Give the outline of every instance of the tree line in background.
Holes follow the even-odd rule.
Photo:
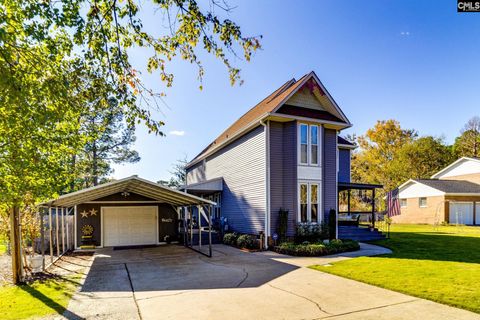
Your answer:
[[[399,122],[395,120],[377,121],[374,127],[368,130],[364,135],[346,137],[359,147],[352,153],[351,168],[351,181],[376,184],[382,184],[385,188],[377,193],[379,209],[383,209],[383,198],[387,192],[396,188],[409,179],[421,179],[429,178],[435,173],[462,156],[471,157],[480,157],[480,117],[475,116],[466,123],[460,132],[453,145],[448,145],[443,138],[431,136],[419,136],[416,130],[402,128]]]

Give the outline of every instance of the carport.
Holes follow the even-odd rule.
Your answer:
[[[194,195],[172,189],[136,176],[133,176],[113,181],[60,196],[56,199],[41,204],[48,208],[49,216],[54,212],[73,212],[74,218],[74,243],[76,249],[87,249],[107,247],[133,247],[164,244],[177,241],[192,249],[210,257],[212,256],[212,221],[211,217],[213,202]]]

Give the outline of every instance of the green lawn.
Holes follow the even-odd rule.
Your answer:
[[[391,248],[394,254],[374,257],[362,257],[334,263],[333,266],[312,266],[311,268],[415,296],[480,313],[480,287],[478,283],[480,279],[480,227],[466,227],[442,226],[435,229],[431,226],[423,225],[391,225],[391,239],[382,240],[372,243]]]
[[[62,279],[51,279],[44,281],[38,281],[30,285],[10,286],[0,287],[0,319],[4,320],[13,319],[24,319],[32,317],[41,317],[63,313],[72,295],[77,288],[79,277],[70,277]]]

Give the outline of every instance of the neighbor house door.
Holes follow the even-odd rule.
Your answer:
[[[157,207],[145,206],[138,207],[102,207],[102,214],[103,246],[118,246],[139,245],[158,244],[158,236]]]
[[[449,219],[449,224],[465,224],[469,225],[473,224],[473,208],[474,202],[450,202]]]

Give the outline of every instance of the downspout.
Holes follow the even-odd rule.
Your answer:
[[[268,120],[265,124],[264,120],[260,120],[260,124],[265,127],[265,131],[266,139],[265,137],[266,145],[266,202],[265,225],[265,241],[264,246],[267,250],[268,246],[268,238],[270,235],[270,142],[270,125],[269,127],[270,122]]]

